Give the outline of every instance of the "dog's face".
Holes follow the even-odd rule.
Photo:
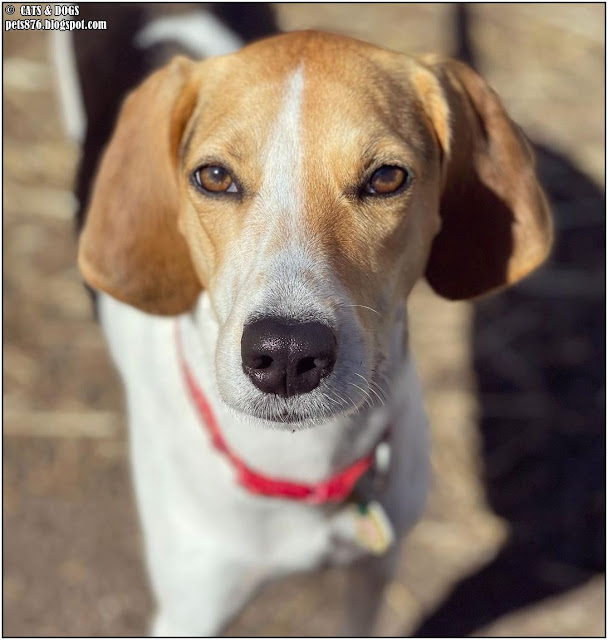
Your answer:
[[[151,78],[127,102],[100,171],[80,248],[80,265],[90,284],[145,310],[163,314],[190,310],[201,288],[207,289],[219,327],[215,369],[224,402],[250,416],[294,427],[355,410],[372,399],[393,353],[391,349],[409,291],[425,270],[433,287],[450,298],[476,295],[519,278],[543,259],[549,245],[550,224],[545,202],[534,177],[527,147],[491,92],[472,71],[452,63],[429,65],[346,38],[310,32],[284,35],[252,45],[238,53],[196,64],[180,59]]]
[[[298,422],[354,409],[369,399],[390,353],[389,342],[397,308],[423,270],[432,239],[439,227],[438,196],[440,189],[439,150],[421,112],[410,104],[416,97],[407,85],[396,95],[387,90],[391,75],[371,58],[359,55],[356,67],[352,56],[324,51],[310,41],[294,51],[289,39],[277,50],[262,44],[254,56],[250,50],[206,63],[196,108],[186,128],[180,153],[181,229],[189,247],[197,274],[208,291],[220,326],[216,363],[219,386],[225,402],[239,410],[275,421]],[[352,98],[363,76],[376,79],[359,87],[357,99]]]

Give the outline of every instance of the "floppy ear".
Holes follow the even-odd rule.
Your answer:
[[[184,129],[196,103],[197,85],[192,79],[194,62],[180,56],[152,75],[128,96],[121,110],[115,130],[99,167],[79,244],[79,267],[86,281],[93,287],[101,290],[122,301],[154,314],[178,314],[192,307],[202,288],[192,265],[189,250],[178,228],[178,210],[179,202],[177,166],[179,145]]]
[[[442,227],[434,240],[425,276],[437,293],[451,299],[461,299],[477,296],[515,282],[530,272],[544,260],[551,246],[552,224],[547,202],[536,177],[531,150],[523,135],[506,113],[496,94],[472,69],[460,62],[449,60],[428,65],[434,80],[423,82],[422,97],[443,151],[444,181],[440,207]]]

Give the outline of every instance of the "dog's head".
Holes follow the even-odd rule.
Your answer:
[[[251,416],[273,421],[304,424],[361,407],[370,397],[384,365],[391,357],[391,342],[408,293],[423,274],[438,293],[456,300],[501,288],[527,274],[545,258],[551,242],[551,221],[527,144],[493,92],[471,69],[456,61],[410,58],[346,38],[309,31],[282,35],[248,46],[238,53],[197,63],[178,57],[128,96],[100,168],[80,243],[79,263],[86,280],[94,287],[152,314],[177,314],[192,309],[203,288],[208,292],[219,327],[215,369],[225,403]]]

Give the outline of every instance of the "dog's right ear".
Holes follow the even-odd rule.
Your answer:
[[[194,63],[186,58],[179,57],[150,77],[129,95],[122,107],[116,127],[99,167],[79,244],[78,263],[85,280],[93,287],[149,313],[170,315],[184,312],[193,306],[202,288],[192,264],[188,247],[178,228],[179,195],[177,166],[180,141],[197,100],[198,84],[193,77]]]

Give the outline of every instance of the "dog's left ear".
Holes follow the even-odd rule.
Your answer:
[[[413,78],[441,147],[443,158],[443,188],[440,207],[441,229],[434,240],[426,272],[427,279],[437,293],[451,299],[463,299],[477,296],[513,283],[529,273],[545,259],[551,246],[552,222],[546,199],[536,177],[531,149],[518,127],[512,122],[495,93],[478,74],[464,64],[453,60],[438,61],[422,60],[427,63]]]

